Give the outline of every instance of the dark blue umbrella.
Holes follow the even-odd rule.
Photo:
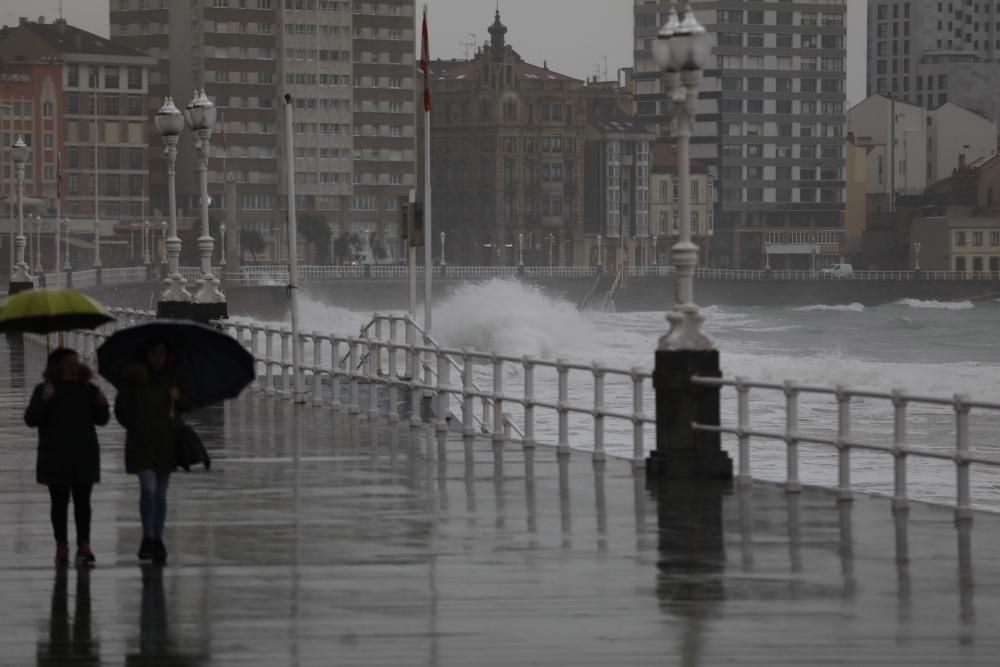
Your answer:
[[[97,351],[100,374],[118,389],[123,382],[123,374],[128,364],[144,361],[145,352],[152,341],[165,341],[173,357],[174,371],[187,396],[196,408],[237,397],[243,389],[255,379],[255,368],[253,356],[233,338],[212,328],[191,322],[171,321],[157,321],[120,330],[113,334]]]

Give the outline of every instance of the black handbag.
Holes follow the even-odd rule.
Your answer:
[[[206,471],[211,469],[211,459],[201,439],[190,425],[178,418],[175,422],[174,437],[175,455],[177,466],[188,472],[194,465],[203,464]]]

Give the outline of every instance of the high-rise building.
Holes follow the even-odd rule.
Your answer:
[[[197,0],[169,3],[164,0],[111,0],[111,38],[150,52],[159,62],[150,76],[155,107],[169,94],[182,109],[196,88],[204,88],[219,110],[209,171],[209,186],[214,208],[222,208],[225,174],[232,174],[237,183],[237,208],[242,229],[259,231],[281,255],[286,217],[283,104],[286,93],[294,99],[295,176],[298,212],[326,221],[334,233],[376,234],[389,241],[398,238],[399,208],[415,185],[414,0],[381,0],[376,3],[333,0]],[[191,210],[198,206],[199,194],[194,165],[193,138],[186,133],[179,149],[177,173],[179,207]],[[165,166],[160,159],[153,167],[154,200],[166,209]],[[152,147],[162,142],[151,124],[148,139]]]
[[[845,0],[824,0],[808,3],[789,3],[776,0],[749,3],[737,0],[691,2],[698,19],[714,36],[716,47],[700,90],[699,109],[692,142],[692,156],[704,161],[714,173],[717,195],[712,264],[721,267],[760,268],[770,259],[771,268],[808,268],[839,260],[844,196],[846,9]],[[633,74],[637,115],[667,134],[669,105],[652,53],[652,43],[673,2],[662,0],[635,0],[635,65]]]
[[[1000,6],[992,2],[967,2],[931,0],[912,0],[905,2],[890,0],[868,0],[868,95],[882,94],[928,109],[935,109],[949,101],[996,120],[1000,119]]]

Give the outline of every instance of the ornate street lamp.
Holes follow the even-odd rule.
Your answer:
[[[72,266],[70,258],[70,220],[67,216],[64,221],[65,227],[65,250],[63,264],[63,270],[67,272],[72,271]]]
[[[914,271],[920,271],[920,261],[921,243],[917,242],[913,242],[914,262]]]
[[[33,253],[34,263],[33,272],[36,278],[42,279],[43,269],[41,265],[41,236],[42,218],[40,214],[35,214],[34,219],[34,236]]]
[[[167,97],[156,115],[155,122],[164,144],[164,153],[167,157],[167,168],[169,223],[165,243],[165,249],[168,265],[165,289],[161,296],[161,302],[186,303],[191,300],[191,296],[184,287],[186,281],[180,273],[179,260],[182,244],[177,231],[176,183],[175,174],[177,147],[179,136],[184,127],[184,119],[171,98]],[[164,308],[160,307],[160,315],[171,314],[163,312]]]
[[[518,266],[522,268],[524,267],[523,247],[524,245],[524,234],[519,232],[518,237]]]
[[[217,109],[202,90],[195,92],[193,100],[186,107],[184,116],[188,128],[196,134],[195,145],[199,155],[198,168],[200,185],[201,225],[201,235],[198,240],[198,247],[201,258],[201,276],[198,282],[199,288],[193,298],[196,304],[225,304],[225,299],[219,288],[219,280],[213,275],[211,266],[214,247],[214,241],[210,234],[209,217],[208,172],[210,153],[210,141],[217,117]]]
[[[224,274],[227,263],[226,258],[226,232],[227,230],[226,225],[223,221],[219,226],[220,240],[220,265]]]
[[[11,154],[14,161],[17,198],[18,224],[18,232],[15,239],[16,257],[10,281],[10,287],[12,294],[15,290],[15,284],[20,284],[16,289],[23,289],[24,285],[32,283],[25,257],[26,238],[24,234],[23,205],[23,196],[25,173],[25,164],[29,156],[29,148],[19,135],[11,149]]]
[[[551,232],[547,237],[548,243],[548,259],[549,269],[553,268],[554,245],[556,238]]]
[[[168,224],[166,220],[160,222],[161,230],[161,234],[162,248],[160,254],[160,262],[161,266],[165,266],[167,262],[166,246],[168,229]]]
[[[446,237],[446,232],[442,231],[440,234],[441,252],[441,266],[446,267],[445,245]]]
[[[677,272],[676,300],[673,310],[667,317],[671,327],[669,333],[660,339],[659,346],[661,350],[712,350],[712,343],[700,330],[704,319],[694,302],[693,291],[694,274],[698,261],[698,248],[692,241],[691,227],[690,176],[690,141],[697,100],[697,90],[703,75],[703,69],[711,55],[712,39],[704,27],[696,19],[693,11],[688,4],[683,21],[679,21],[676,12],[672,10],[667,24],[662,28],[653,46],[654,57],[665,74],[665,88],[672,100],[673,134],[677,139],[678,161],[680,230],[678,242],[672,250],[673,263]]]
[[[150,232],[150,224],[148,220],[144,220],[142,224],[143,257],[143,264],[148,268],[151,264],[151,254],[152,238]]]

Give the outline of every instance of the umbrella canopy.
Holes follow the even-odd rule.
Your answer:
[[[89,297],[77,291],[66,289],[31,289],[19,293],[9,298],[0,309],[0,332],[27,332],[45,334],[57,331],[65,331],[77,329],[92,329],[115,320],[102,306]]]
[[[242,390],[255,379],[255,368],[253,356],[235,339],[210,327],[190,322],[161,320],[116,331],[97,351],[99,373],[117,388],[121,388],[124,371],[130,363],[143,361],[145,352],[153,341],[165,341],[171,353],[178,382],[196,408],[202,407],[238,396]]]

